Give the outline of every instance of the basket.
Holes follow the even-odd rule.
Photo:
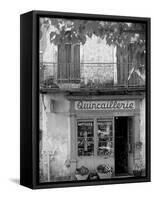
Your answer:
[[[112,177],[112,173],[111,172],[105,173],[101,173],[97,172],[98,175],[100,179],[111,178]]]
[[[87,180],[87,179],[89,175],[90,174],[83,175],[79,174],[75,174],[76,179],[79,180]]]

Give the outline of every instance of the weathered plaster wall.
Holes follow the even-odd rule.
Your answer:
[[[98,81],[102,83],[114,81],[114,72],[116,65],[112,64],[116,62],[115,49],[113,46],[110,46],[106,44],[106,40],[104,39],[102,40],[98,38],[95,36],[91,37],[93,38],[87,38],[85,45],[81,45],[80,50],[80,55],[81,63],[88,63],[88,64],[81,64],[81,81],[83,78],[86,84],[90,79],[93,82]],[[111,63],[109,64],[104,64],[106,63]],[[90,65],[89,63],[93,63],[91,64]]]
[[[145,141],[146,143],[145,139],[146,141],[145,134],[145,97],[142,101],[141,99],[140,108],[140,140],[142,143],[143,144],[141,150],[141,156],[143,164],[143,168],[145,168]]]
[[[43,62],[57,62],[57,48],[54,44],[50,42],[50,34],[52,31],[56,31],[55,30],[53,26],[48,27],[48,29],[45,25],[41,27],[42,32],[42,36],[40,40],[40,52],[44,53],[43,54]]]
[[[145,127],[145,98],[138,100],[139,106],[139,113],[137,113],[134,117],[134,125],[135,129],[133,133],[134,135],[134,164],[133,169],[136,170],[143,170],[144,172],[145,166],[145,148],[146,140],[145,136],[146,132]]]
[[[57,177],[64,177],[69,175],[69,168],[65,165],[67,165],[67,162],[70,158],[70,127],[69,106],[69,101],[68,101],[64,98],[63,94],[51,94],[49,95],[44,95],[43,97],[42,106],[43,110],[45,106],[44,114],[42,114],[41,126],[43,130],[42,143],[42,160],[49,166],[44,166],[44,172],[45,176],[48,172],[51,179],[52,176],[52,180]],[[49,154],[50,158],[46,155]]]
[[[81,62],[89,63],[87,62],[96,63],[98,62],[103,63],[109,63],[114,62],[114,47],[106,44],[106,40],[104,38],[103,40],[95,36],[94,36],[91,38],[87,37],[86,43],[83,45],[81,45]]]

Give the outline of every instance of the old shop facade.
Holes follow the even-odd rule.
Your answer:
[[[136,165],[142,158],[142,164],[145,165],[144,146],[145,140],[144,103],[144,92],[140,92],[140,96],[136,91],[136,95],[131,93],[123,95],[115,93],[111,95],[103,94],[83,95],[83,92],[75,93],[77,92],[72,93],[64,92],[65,93],[43,94],[40,100],[44,106],[42,113],[44,117],[45,121],[42,127],[44,134],[42,139],[41,148],[44,153],[43,158],[46,162],[46,167],[43,167],[45,176],[47,181],[86,179],[86,176],[80,177],[76,176],[76,171],[83,167],[87,168],[89,172],[95,174],[96,179],[100,178],[97,168],[102,165],[112,169],[113,172],[102,178],[110,178],[128,176],[134,176],[133,171]],[[142,151],[137,151],[135,144],[142,142]]]
[[[95,36],[91,37],[87,37],[84,46],[80,43],[70,43],[54,45],[50,40],[50,33],[54,30],[52,26],[47,29],[45,25],[42,28],[42,37],[40,40],[40,149],[40,182],[64,181],[94,179],[98,179],[134,176],[134,169],[139,166],[145,170],[145,80],[144,76],[145,70],[145,54],[139,54],[136,58],[136,64],[140,67],[134,68],[132,63],[134,51],[131,44],[129,47],[122,51],[117,47],[107,45],[105,38],[101,39]]]

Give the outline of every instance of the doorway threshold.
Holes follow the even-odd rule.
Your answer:
[[[112,177],[113,178],[127,178],[134,177],[134,175],[132,174],[118,174]]]

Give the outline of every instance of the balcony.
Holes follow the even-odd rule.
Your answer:
[[[80,63],[80,66],[77,68],[74,63],[67,63],[67,65],[56,63],[45,62],[40,64],[40,89],[49,91],[52,90],[79,90],[106,90],[111,89],[109,90],[126,89],[144,89],[145,85],[144,75],[144,71],[145,67],[140,65],[140,67],[135,67],[130,63],[119,69],[119,64],[115,63]]]

